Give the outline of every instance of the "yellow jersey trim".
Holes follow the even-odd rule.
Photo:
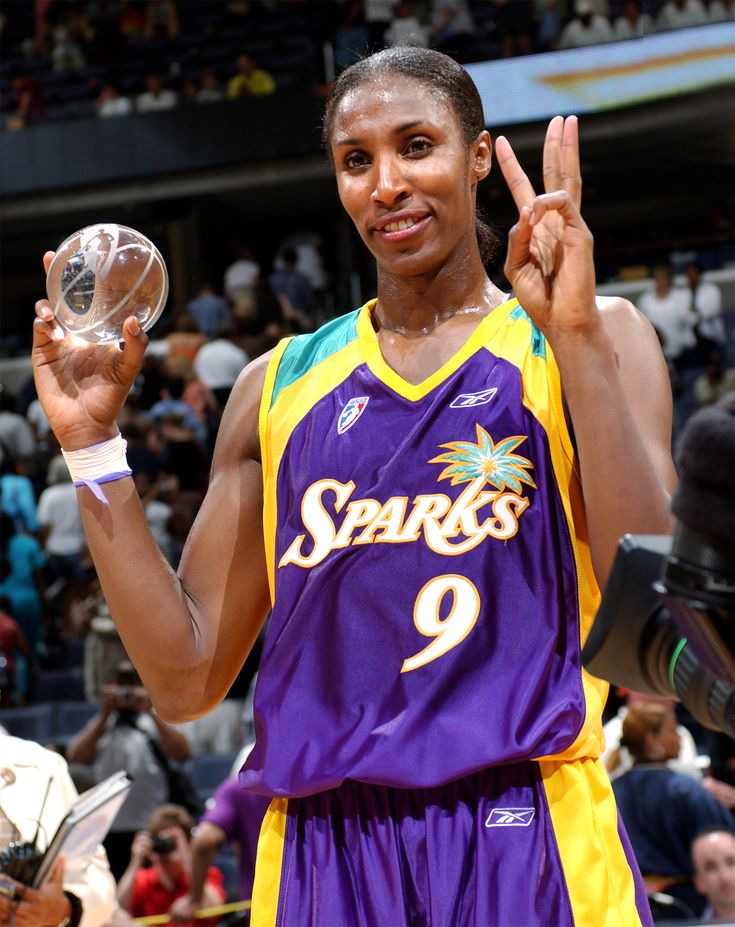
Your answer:
[[[505,321],[509,312],[517,305],[517,300],[513,298],[500,304],[482,320],[461,348],[443,365],[425,380],[417,384],[412,384],[405,380],[389,366],[383,357],[371,317],[377,302],[375,298],[362,307],[357,323],[358,341],[363,358],[375,375],[386,385],[399,395],[411,401],[421,400],[459,368],[464,362],[490,339]]]

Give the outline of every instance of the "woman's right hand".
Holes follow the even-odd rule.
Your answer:
[[[123,351],[116,343],[93,344],[63,330],[54,317],[52,309],[47,300],[36,302],[32,356],[34,375],[38,396],[51,427],[64,450],[77,450],[114,437],[118,431],[116,419],[140,369],[148,339],[135,316],[128,317],[123,324]],[[44,255],[44,267],[47,271],[53,257],[53,251]]]

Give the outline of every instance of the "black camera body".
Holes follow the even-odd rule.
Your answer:
[[[32,884],[43,857],[43,853],[32,842],[12,843],[0,853],[0,874],[6,875],[27,886]]]
[[[160,855],[167,855],[174,851],[176,847],[176,843],[174,839],[169,837],[156,836],[152,838],[152,851]]]
[[[735,399],[730,404],[707,408],[693,416],[682,433],[677,460],[682,483],[672,499],[672,512],[679,520],[673,537],[626,535],[619,543],[617,555],[602,598],[601,606],[582,652],[583,665],[594,675],[635,691],[679,699],[702,725],[735,738]]]

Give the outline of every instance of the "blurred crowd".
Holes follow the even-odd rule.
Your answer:
[[[6,4],[0,17],[3,60],[0,69],[1,108],[6,128],[12,130],[51,119],[96,113],[103,118],[207,104],[310,87],[317,92],[331,81],[336,73],[366,53],[386,45],[411,43],[439,49],[466,63],[639,38],[657,32],[723,22],[735,18],[735,0],[318,0],[59,0],[38,0],[33,4]]]

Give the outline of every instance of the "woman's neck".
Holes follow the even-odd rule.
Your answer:
[[[410,337],[420,337],[430,334],[441,324],[457,316],[476,316],[478,322],[502,301],[503,294],[488,278],[478,256],[476,261],[467,260],[462,267],[443,266],[437,273],[411,277],[398,276],[378,268],[378,300],[373,315],[375,327]]]

